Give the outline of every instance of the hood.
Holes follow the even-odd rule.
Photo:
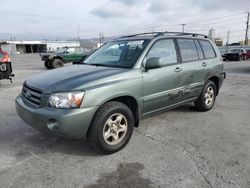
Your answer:
[[[38,89],[43,91],[44,93],[61,92],[76,90],[79,90],[79,88],[84,89],[83,85],[92,81],[93,81],[117,74],[128,71],[128,69],[117,68],[97,66],[85,65],[72,65],[74,66],[60,68],[52,70],[47,71],[33,76],[27,79],[25,82],[27,85]]]

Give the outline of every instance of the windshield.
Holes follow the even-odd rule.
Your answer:
[[[118,41],[110,42],[104,45],[98,49],[85,60],[84,61],[85,64],[95,65],[102,66],[118,67],[125,68],[131,68],[135,63],[148,43],[150,41],[148,40],[131,40],[129,41]]]

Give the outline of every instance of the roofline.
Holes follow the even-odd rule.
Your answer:
[[[178,32],[170,32],[164,31],[166,32],[148,32],[140,33],[129,35],[122,36],[119,38],[127,38],[146,35],[151,35],[153,38],[161,36],[168,36],[166,35],[173,36],[188,36],[199,37],[208,38],[208,36],[206,35],[196,33],[192,33]]]

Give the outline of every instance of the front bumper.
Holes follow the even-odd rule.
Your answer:
[[[1,63],[0,61],[0,80],[5,79],[13,80],[12,79],[13,76],[14,78],[14,74],[12,74],[12,66],[11,62],[5,63]]]
[[[16,99],[16,110],[19,116],[27,123],[33,127],[41,131],[51,133],[60,136],[73,139],[85,139],[89,127],[92,119],[95,113],[97,108],[96,106],[92,107],[77,109],[68,110],[60,109],[55,109],[47,107],[39,108],[33,107],[28,104],[22,97],[20,94]],[[48,126],[48,123],[53,121],[57,123],[56,128],[52,128]]]

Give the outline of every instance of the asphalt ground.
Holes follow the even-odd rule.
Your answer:
[[[42,133],[30,127],[17,116],[14,103],[16,96],[20,93],[23,81],[29,76],[46,71],[38,55],[18,55],[12,56],[13,69],[16,76],[12,84],[7,80],[2,80],[0,87],[0,188],[17,187],[61,187],[85,187],[89,188],[110,187],[120,188],[137,187],[146,188],[153,187],[204,188],[202,187],[226,188],[237,187],[250,188],[250,61],[232,62],[224,62],[227,77],[221,89],[213,109],[208,112],[198,112],[194,109],[192,103],[178,108],[143,120],[139,127],[135,129],[129,144],[120,152],[110,155],[100,155],[96,153],[84,142],[64,139]]]

